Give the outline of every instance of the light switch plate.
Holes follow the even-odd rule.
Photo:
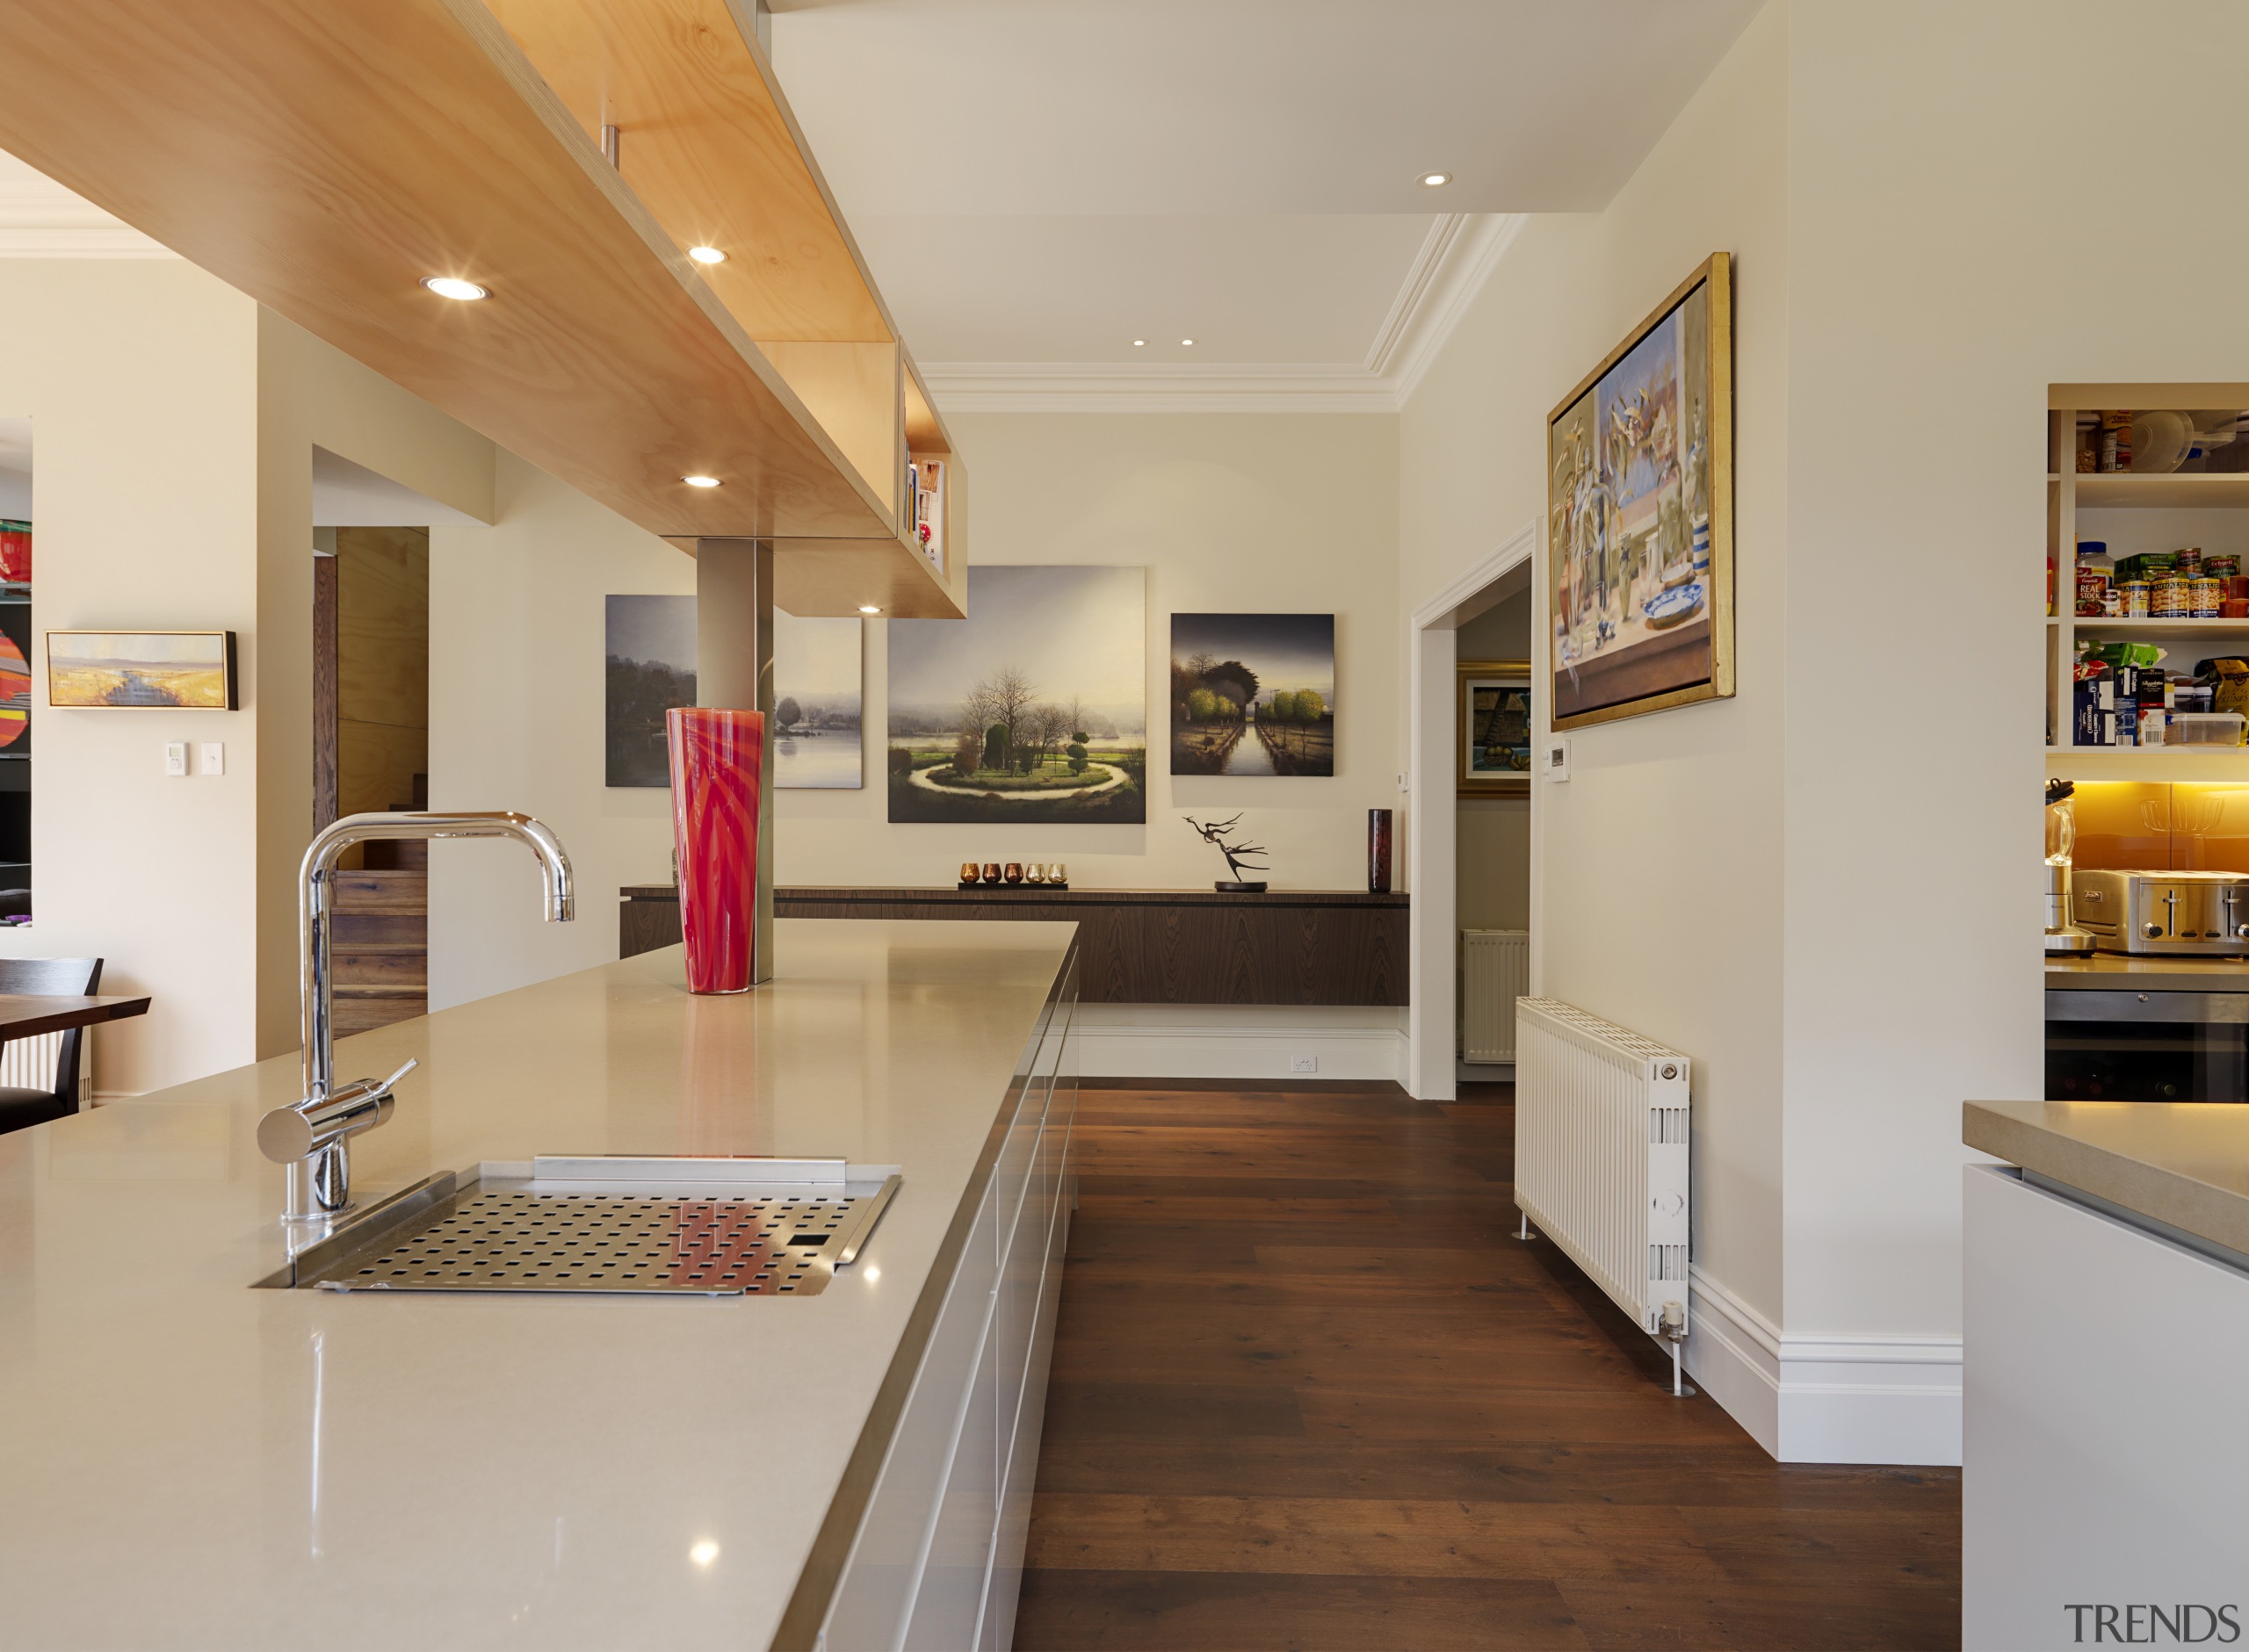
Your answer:
[[[189,774],[187,742],[182,741],[170,741],[164,744],[163,774],[169,777],[184,777]]]
[[[205,741],[200,746],[199,768],[201,774],[208,776],[223,776],[225,772],[225,747],[222,741]]]

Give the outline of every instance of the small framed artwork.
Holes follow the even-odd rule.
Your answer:
[[[1696,271],[1564,400],[1548,419],[1550,473],[1546,610],[1551,669],[1550,725],[1562,731],[1734,694],[1730,256],[1718,252]]]
[[[1463,660],[1457,666],[1460,754],[1456,790],[1460,797],[1527,795],[1532,768],[1531,697],[1532,679],[1528,660]]]
[[[192,709],[229,711],[237,709],[236,634],[230,631],[50,631],[47,634],[49,705],[60,709]]]

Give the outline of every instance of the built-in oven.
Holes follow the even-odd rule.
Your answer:
[[[2249,1102],[2249,991],[2173,991],[2103,986],[2046,991],[2046,1100],[2062,1100],[2199,1101]]]

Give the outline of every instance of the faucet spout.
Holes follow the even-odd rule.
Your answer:
[[[300,1021],[305,1096],[295,1110],[315,1115],[337,1093],[334,1076],[331,964],[335,868],[344,849],[370,840],[488,837],[510,837],[529,847],[540,868],[543,915],[547,921],[572,921],[576,914],[573,876],[567,854],[552,831],[535,818],[511,812],[394,812],[361,813],[342,818],[316,834],[306,852],[300,872]],[[389,1116],[388,1086],[401,1073],[380,1086],[381,1105],[348,1131],[275,1132],[275,1141],[305,1139],[313,1143],[306,1156],[289,1163],[285,1221],[322,1220],[340,1214],[349,1204],[349,1135],[380,1123]]]

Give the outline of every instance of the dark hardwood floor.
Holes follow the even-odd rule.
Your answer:
[[[1958,1471],[1777,1466],[1709,1398],[1671,1398],[1667,1360],[1549,1244],[1515,1238],[1510,1093],[1494,1086],[1454,1104],[1419,1104],[1387,1086],[1359,1093],[1085,1088],[1077,1114],[1081,1201],[1070,1244],[1016,1645],[1022,1652],[1539,1648],[1924,1648],[1958,1645]]]

